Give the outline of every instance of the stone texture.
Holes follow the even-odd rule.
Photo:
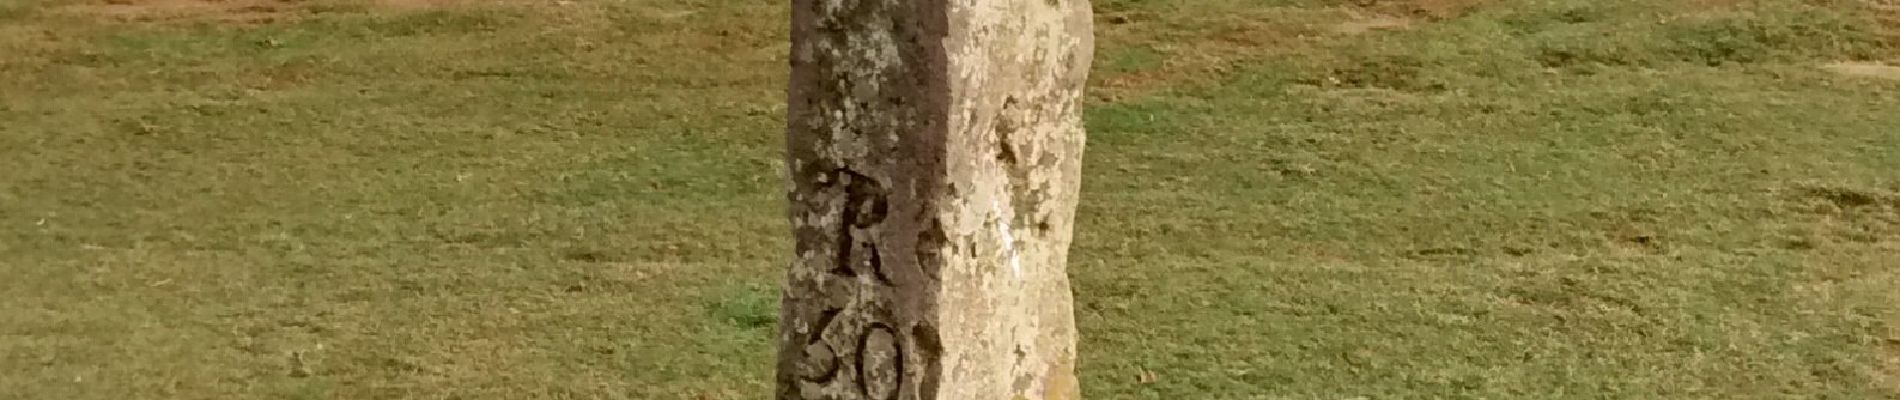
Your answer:
[[[777,381],[778,399],[941,399],[1028,400],[1076,398],[1074,321],[1065,264],[1077,194],[1084,136],[1081,120],[1082,90],[1093,51],[1088,3],[1080,0],[794,0],[788,123],[789,196],[797,249],[784,288]]]

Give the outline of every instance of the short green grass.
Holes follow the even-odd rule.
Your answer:
[[[1900,398],[1900,80],[1828,73],[1826,63],[1900,61],[1892,10],[1857,1],[1636,0],[1358,1],[1294,0],[1097,0],[1100,39],[1083,204],[1073,259],[1087,396],[1097,399],[1354,399],[1455,398],[1589,399]],[[782,2],[689,0],[468,3],[317,1],[242,18],[186,13],[153,19],[111,15],[57,1],[0,0],[0,399],[369,399],[754,399],[768,394],[777,281],[790,249],[779,187],[786,16]],[[1341,29],[1380,17],[1385,29]]]

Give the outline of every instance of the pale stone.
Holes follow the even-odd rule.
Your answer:
[[[776,398],[783,400],[1052,400],[1077,398],[1074,319],[1066,262],[1079,183],[1084,134],[1081,119],[1082,91],[1093,50],[1089,4],[1079,0],[797,0],[793,1],[792,72],[788,125],[791,214],[798,245],[784,288]]]

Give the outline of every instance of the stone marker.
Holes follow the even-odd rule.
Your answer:
[[[784,288],[776,398],[783,400],[1029,400],[1078,398],[1071,288],[1064,269],[1078,190],[1084,135],[1081,119],[1082,93],[1092,55],[1091,13],[1086,0],[793,0],[788,128],[790,215],[796,235],[796,255]]]

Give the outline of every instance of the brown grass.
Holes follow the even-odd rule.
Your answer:
[[[1149,92],[1154,89],[1178,85],[1197,77],[1223,76],[1233,62],[1265,54],[1275,54],[1296,46],[1297,36],[1273,29],[1258,29],[1242,25],[1224,29],[1217,40],[1181,45],[1170,44],[1157,46],[1166,57],[1158,68],[1106,76],[1100,80],[1100,90],[1109,95],[1136,95]]]
[[[133,21],[144,22],[189,19],[207,19],[232,22],[272,22],[288,11],[294,9],[294,5],[274,0],[231,0],[219,1],[197,0],[104,0],[79,2],[63,7],[61,11],[119,21]]]
[[[1882,33],[1888,37],[1900,41],[1900,0],[1864,0],[1872,11]]]
[[[1886,318],[1889,322],[1887,335],[1881,341],[1879,358],[1880,360],[1880,368],[1872,379],[1890,392],[1896,398],[1900,398],[1900,312],[1893,312]],[[1888,279],[1895,282],[1900,284],[1900,279]]]
[[[1226,77],[1233,65],[1280,55],[1301,53],[1333,39],[1376,32],[1407,30],[1423,24],[1462,17],[1497,0],[1360,0],[1348,6],[1322,9],[1285,7],[1262,7],[1247,2],[1217,1],[1205,3],[1201,7],[1222,9],[1208,14],[1221,17],[1196,21],[1191,25],[1163,25],[1150,22],[1163,19],[1150,12],[1117,12],[1101,14],[1097,32],[1102,41],[1128,45],[1133,37],[1191,36],[1198,39],[1151,43],[1165,58],[1159,67],[1144,70],[1106,74],[1097,77],[1097,86],[1092,89],[1096,96],[1111,100],[1151,93],[1154,89],[1192,83],[1193,77]],[[1175,31],[1171,34],[1156,34],[1157,29]]]
[[[1827,70],[1839,74],[1848,76],[1892,80],[1900,80],[1900,66],[1896,66],[1873,62],[1835,62],[1822,67]]]
[[[1887,349],[1884,358],[1884,363],[1885,367],[1883,376],[1876,378],[1882,380],[1887,388],[1896,395],[1900,395],[1900,338],[1888,338],[1887,341]]]
[[[1105,14],[1100,16],[1097,33],[1102,43],[1143,44],[1156,50],[1164,58],[1157,67],[1140,70],[1096,75],[1095,95],[1111,99],[1139,96],[1157,89],[1191,83],[1196,79],[1222,77],[1235,62],[1279,54],[1286,54],[1310,47],[1311,39],[1318,38],[1326,26],[1347,18],[1340,13],[1290,8],[1237,5],[1213,18],[1188,25],[1153,23],[1164,18],[1144,13]],[[1202,38],[1198,40],[1144,40],[1159,36],[1186,36]]]
[[[1464,15],[1473,10],[1496,1],[1493,0],[1363,0],[1359,3],[1366,9],[1387,15],[1406,16],[1431,20],[1439,20],[1455,18]]]
[[[121,22],[196,22],[205,21],[247,24],[260,24],[299,19],[312,11],[328,7],[353,6],[396,11],[476,5],[483,2],[471,0],[285,0],[85,0],[58,7],[57,11],[75,15],[86,16]],[[501,0],[488,0],[495,3]]]
[[[1362,34],[1377,31],[1402,30],[1409,28],[1417,22],[1413,19],[1388,15],[1363,15],[1358,18],[1335,25],[1333,31],[1342,34]]]

